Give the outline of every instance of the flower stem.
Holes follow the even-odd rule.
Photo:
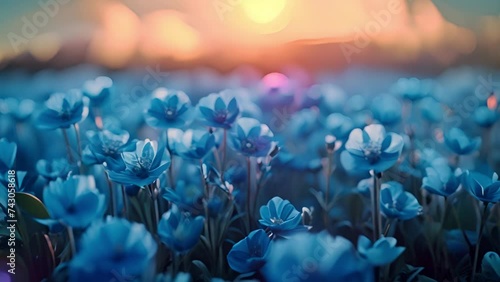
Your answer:
[[[109,190],[109,194],[111,209],[111,215],[114,216],[116,215],[116,205],[114,193],[113,184],[110,179],[108,174],[105,170],[106,179],[108,186]]]
[[[250,206],[251,198],[251,184],[252,186],[251,179],[251,161],[250,157],[248,157],[246,158],[247,162],[247,193],[246,198],[247,216],[247,220],[250,227],[251,223],[251,210]]]
[[[329,210],[328,210],[330,198],[329,192],[330,193],[331,180],[332,166],[332,162],[334,150],[328,150],[328,161],[326,175],[325,197],[324,203],[325,207],[325,208],[323,216],[324,224],[324,225],[327,230],[329,221],[328,218],[328,214]]]
[[[127,218],[128,212],[128,198],[126,193],[125,186],[123,185],[121,185],[121,189],[123,201],[123,215],[126,219]]]
[[[484,206],[483,213],[481,217],[480,226],[475,252],[473,264],[471,281],[475,281],[474,280],[476,274],[476,270],[478,261],[480,245],[481,240],[483,235],[483,231],[486,223],[487,215],[487,209],[489,202],[484,202]]]
[[[83,158],[81,142],[80,132],[78,124],[74,124],[73,126],[75,133],[79,158],[79,162],[78,165],[80,173],[81,174],[83,173],[82,169],[83,161],[82,157]]]
[[[223,133],[223,138],[221,148],[222,157],[221,166],[221,178],[224,182],[224,176],[226,160],[226,156],[227,138],[227,129],[224,128]]]
[[[70,245],[71,257],[74,257],[76,254],[76,248],[74,236],[73,229],[71,226],[66,226],[67,231],[68,235],[69,243]]]
[[[65,144],[67,151],[68,156],[70,163],[74,162],[74,160],[70,144],[68,136],[66,129],[61,129],[63,134]]]
[[[372,209],[373,231],[373,237],[374,242],[378,240],[381,235],[381,223],[380,200],[380,187],[381,183],[380,182],[381,174],[374,171],[372,171],[373,177],[372,201]]]

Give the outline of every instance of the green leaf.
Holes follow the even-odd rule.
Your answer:
[[[16,203],[21,209],[23,211],[32,217],[42,219],[46,219],[51,218],[44,204],[38,198],[33,195],[26,193],[22,192],[18,192],[15,194]]]

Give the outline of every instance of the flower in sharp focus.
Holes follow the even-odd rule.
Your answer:
[[[454,127],[444,134],[444,139],[445,143],[449,149],[458,155],[465,155],[469,154],[473,152],[479,148],[481,144],[481,138],[479,137],[474,138],[470,138],[460,129]]]
[[[164,146],[158,146],[158,142],[147,139],[143,141],[138,141],[135,145],[135,151],[128,151],[122,152],[121,157],[123,163],[119,166],[108,167],[108,171],[110,179],[121,184],[131,184],[139,186],[144,186],[152,183],[170,166],[170,157],[167,153]]]
[[[300,212],[296,210],[294,206],[290,202],[279,197],[274,197],[266,204],[268,205],[261,206],[260,211],[261,218],[259,221],[260,224],[269,228],[273,233],[278,234],[284,231],[289,231],[297,228],[302,218]]]
[[[258,120],[251,118],[239,118],[237,121],[231,133],[231,137],[230,139],[232,147],[238,152],[248,157],[263,157],[268,155],[274,144],[273,140],[274,136],[268,126],[259,122]]]
[[[158,88],[153,93],[153,98],[150,103],[149,107],[146,111],[146,123],[152,127],[165,129],[172,128],[178,128],[187,124],[191,119],[190,113],[191,107],[191,102],[188,96],[183,91],[169,90],[162,88]]]
[[[64,93],[53,93],[45,103],[45,108],[36,116],[36,124],[39,128],[48,130],[60,128],[67,128],[83,120],[87,117],[89,111],[88,108],[88,98],[83,96],[79,90],[74,89]]]
[[[422,208],[413,194],[406,192],[401,184],[397,182],[391,181],[386,183],[382,184],[380,195],[380,204],[382,213],[388,218],[403,220],[408,220],[414,218],[422,213]]]
[[[371,108],[372,113],[374,118],[383,125],[388,126],[394,125],[400,121],[402,116],[402,105],[400,101],[396,98],[390,95],[383,95],[374,98]]]
[[[187,159],[192,159],[199,160],[204,159],[206,155],[212,152],[212,150],[215,146],[215,136],[211,133],[207,131],[201,130],[193,130],[189,129],[182,133],[182,136],[179,136],[173,143],[173,148],[171,148],[175,154]]]
[[[213,127],[222,128],[230,128],[240,114],[240,111],[236,97],[229,91],[227,90],[217,94],[214,93],[202,98],[201,98],[198,104],[198,109],[204,122],[208,125]]]
[[[464,185],[468,192],[478,200],[484,202],[488,202],[495,203],[500,201],[500,181],[498,181],[498,176],[495,172],[491,178],[483,174],[476,172],[472,172],[466,171],[464,178]]]
[[[93,176],[72,176],[66,180],[58,179],[49,183],[48,187],[43,190],[43,199],[51,218],[57,220],[66,225],[78,228],[83,228],[87,226],[94,220],[102,216],[105,210],[106,206],[105,196],[99,193],[95,186],[95,181]]]
[[[45,160],[39,160],[36,164],[36,169],[39,174],[46,179],[50,181],[55,180],[58,178],[66,179],[72,170],[72,167],[66,159],[62,158],[63,159],[56,159],[51,161]]]
[[[172,205],[172,208],[167,212],[163,214],[158,226],[158,234],[161,240],[167,247],[176,252],[181,253],[188,251],[194,247],[198,243],[204,224],[204,216],[199,216],[193,217],[186,213],[181,211],[176,205]]]
[[[382,125],[378,124],[372,124],[367,126],[362,130],[358,128],[354,129],[350,134],[345,146],[346,150],[341,153],[341,162],[345,169],[349,171],[353,171],[357,170],[364,171],[368,171],[373,170],[377,172],[382,172],[388,169],[396,163],[401,153],[404,143],[403,139],[400,135],[393,133],[387,133]]]
[[[397,240],[392,237],[385,237],[378,239],[374,244],[368,238],[364,236],[359,236],[357,248],[360,255],[366,259],[371,265],[376,266],[381,266],[386,265],[391,263],[401,255],[404,251],[406,247],[396,247]]]
[[[459,187],[462,181],[460,181],[462,172],[459,168],[454,173],[448,163],[447,159],[443,158],[438,158],[433,161],[432,162],[431,166],[426,168],[426,175],[422,181],[422,187],[431,193],[447,197],[454,193]]]
[[[478,107],[475,111],[473,116],[475,121],[479,126],[487,128],[491,127],[498,119],[498,115],[496,111],[492,110],[485,106],[481,106],[483,107]]]
[[[500,281],[500,257],[497,253],[490,251],[485,254],[482,261],[482,267],[481,265],[482,270],[481,272],[484,277],[490,279],[492,280],[490,281]]]
[[[269,247],[271,240],[263,229],[253,230],[247,237],[234,244],[227,257],[230,268],[240,273],[246,273],[259,270],[266,262],[269,252]]]
[[[79,250],[76,255],[71,261],[69,266],[69,270],[71,281],[120,281],[119,277],[141,281],[147,278],[147,273],[152,271],[153,262],[157,249],[157,245],[154,239],[142,224],[136,223],[132,223],[124,219],[108,217],[106,221],[92,224],[82,236],[79,245]]]
[[[125,151],[129,140],[129,133],[124,130],[117,130],[105,129],[101,131],[94,131],[90,130],[86,132],[87,138],[89,141],[89,145],[87,145],[83,151],[83,162],[88,165],[106,163],[111,166],[121,160],[121,153]]]

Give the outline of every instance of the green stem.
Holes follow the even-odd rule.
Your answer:
[[[109,191],[109,195],[111,208],[111,215],[114,216],[116,215],[116,203],[114,193],[113,184],[111,181],[107,172],[105,172],[107,184],[108,184]]]
[[[381,223],[380,200],[380,182],[381,174],[378,174],[374,171],[372,171],[373,177],[372,201],[372,207],[373,233],[373,238],[374,242],[378,240],[382,233],[381,232],[382,226],[381,228]]]
[[[481,217],[479,233],[478,234],[478,238],[476,246],[473,264],[471,281],[475,281],[474,280],[476,274],[476,270],[478,261],[479,254],[480,244],[483,234],[483,232],[485,225],[487,217],[487,209],[489,202],[484,202],[484,206],[483,213]]]
[[[126,192],[125,186],[123,185],[121,185],[121,189],[123,201],[123,214],[125,218],[127,218],[128,212],[128,198]]]

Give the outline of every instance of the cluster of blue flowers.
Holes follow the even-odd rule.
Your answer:
[[[37,108],[35,100],[0,99],[0,122],[8,120],[11,127],[0,132],[0,216],[4,223],[13,208],[18,222],[19,269],[24,267],[30,281],[220,281],[249,279],[275,281],[500,281],[500,182],[495,171],[499,163],[487,152],[496,145],[493,135],[498,117],[495,92],[477,106],[470,120],[451,126],[444,121],[460,114],[436,94],[436,81],[413,78],[398,79],[386,94],[370,98],[359,95],[347,96],[339,87],[329,84],[314,85],[299,93],[282,74],[272,74],[263,78],[263,87],[256,89],[228,89],[200,97],[167,87],[157,88],[140,103],[140,109],[125,121],[113,110],[111,101],[119,97],[113,80],[104,76],[85,82],[82,87],[52,94]],[[16,171],[16,206],[7,205],[9,174],[12,170]]]

